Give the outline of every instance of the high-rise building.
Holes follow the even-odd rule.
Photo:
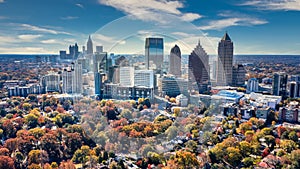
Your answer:
[[[174,76],[162,76],[158,81],[158,94],[163,97],[167,95],[167,96],[171,97],[175,97],[181,94],[187,95],[188,81],[189,80],[181,78],[177,78]]]
[[[207,90],[207,86],[208,86],[210,80],[209,73],[209,57],[208,55],[201,45],[199,40],[198,44],[189,56],[188,65],[189,70],[188,71],[188,78],[190,83],[191,83],[189,88],[192,90],[198,90],[199,92],[203,92]]]
[[[60,76],[57,72],[51,71],[49,71],[47,75],[44,76],[42,82],[43,82],[44,90],[46,93],[49,92],[59,92],[60,90]]]
[[[134,67],[120,67],[120,85],[123,86],[134,86]]]
[[[74,94],[81,94],[83,89],[82,80],[82,65],[76,62],[72,62],[70,67],[66,67],[62,72],[62,91],[63,93]]]
[[[154,74],[153,70],[135,70],[134,73],[134,86],[138,86],[152,88],[154,87]]]
[[[103,46],[96,46],[96,53],[102,53],[103,51]]]
[[[218,60],[217,85],[222,85],[220,86],[227,85],[231,85],[232,83],[232,74],[233,60],[233,56],[234,50],[233,43],[227,32],[225,34],[219,43],[218,48]]]
[[[93,43],[90,35],[87,42],[87,52],[85,53],[89,54],[93,54]]]
[[[66,51],[62,50],[60,52],[59,50],[60,59],[67,59],[67,55]]]
[[[93,55],[94,60],[93,58],[94,72],[96,72],[107,73],[108,69],[108,65],[107,58],[108,60],[107,56],[107,52],[102,52],[100,53],[95,53],[94,57]]]
[[[242,64],[237,64],[233,66],[232,81],[232,86],[241,87],[245,85],[246,71],[246,70]]]
[[[101,98],[102,94],[102,90],[101,92],[103,86],[102,79],[102,74],[99,72],[94,72],[95,89],[95,95],[100,96]]]
[[[155,69],[159,71],[161,71],[162,66],[163,62],[164,47],[163,38],[146,38],[145,45],[145,49],[146,69],[150,69],[151,70]]]
[[[247,83],[247,87],[246,92],[249,93],[254,92],[258,92],[259,88],[258,90],[259,84],[259,83],[257,79],[255,78],[252,78],[248,79]]]
[[[300,82],[293,81],[288,83],[289,93],[289,97],[292,98],[296,98],[300,97]]]
[[[282,72],[278,73],[275,73],[273,76],[272,89],[272,93],[273,95],[282,96],[284,98],[286,97],[287,93],[287,83],[288,77],[286,73]]]
[[[177,77],[181,77],[181,53],[180,48],[176,45],[171,49],[169,59],[169,74],[175,75]]]

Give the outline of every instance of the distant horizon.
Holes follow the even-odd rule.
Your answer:
[[[250,56],[248,55],[255,56],[300,56],[300,54],[234,54],[234,56]],[[25,53],[21,54],[23,53],[0,53],[0,55],[4,56],[5,55],[17,55],[15,56],[20,55],[26,56],[35,55],[52,55],[59,56],[59,54],[43,53],[28,53],[30,54]],[[115,55],[138,55],[138,54],[122,53],[115,53],[111,52]],[[210,56],[216,56],[218,55],[212,54],[207,54]],[[184,55],[191,55],[189,54],[181,54]],[[164,57],[166,55],[165,53]],[[112,53],[107,53],[110,54]],[[141,55],[143,55],[142,53]]]

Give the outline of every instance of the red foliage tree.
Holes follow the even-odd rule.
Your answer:
[[[14,164],[14,160],[8,156],[0,156],[0,168],[3,169],[15,169]]]

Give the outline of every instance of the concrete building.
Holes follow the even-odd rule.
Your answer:
[[[47,75],[46,75],[42,78],[42,82],[44,89],[46,93],[51,92],[59,92],[60,90],[60,74],[57,74],[59,73],[53,71],[49,71]]]
[[[275,73],[273,76],[272,90],[272,94],[278,96],[282,96],[284,99],[287,95],[287,85],[288,75],[286,73],[282,72],[278,73]]]
[[[300,82],[293,81],[288,83],[289,93],[289,97],[292,98],[296,98],[300,97]]]
[[[246,72],[247,74],[246,70],[242,64],[237,64],[233,66],[232,79],[232,86],[241,87],[245,85]]]
[[[249,93],[254,92],[258,92],[259,90],[259,84],[258,79],[254,78],[249,78],[251,79],[248,79],[246,92]]]
[[[150,88],[154,88],[154,74],[153,70],[135,70],[134,73],[134,86],[141,86]]]
[[[169,59],[169,74],[175,75],[177,77],[181,77],[181,53],[180,48],[176,45],[171,49]]]
[[[83,90],[82,81],[83,83],[82,76],[82,65],[77,62],[73,62],[70,67],[66,67],[62,72],[62,93],[73,94],[81,94]]]
[[[232,76],[233,58],[234,48],[233,43],[227,32],[225,34],[219,43],[218,48],[218,61],[217,80],[217,85],[221,86],[232,85]]]
[[[120,67],[120,78],[119,76],[120,81],[120,85],[123,86],[129,86],[133,87],[134,85],[134,80],[135,76],[134,78],[135,74],[134,67]]]
[[[93,50],[93,43],[90,35],[87,42],[87,49],[86,54],[91,55],[94,53]]]
[[[159,95],[163,97],[167,95],[167,96],[171,97],[175,97],[180,94],[188,95],[188,90],[187,92],[188,84],[188,80],[181,78],[177,78],[174,76],[162,76],[162,77],[158,79],[158,91]]]

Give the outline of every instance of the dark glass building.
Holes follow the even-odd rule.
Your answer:
[[[189,68],[188,73],[190,85],[189,84],[191,90],[197,90],[201,93],[207,90],[208,85],[210,80],[209,75],[209,57],[208,55],[201,45],[199,40],[199,42],[197,46],[196,47],[193,51],[189,56],[188,66]]]
[[[163,38],[146,38],[145,45],[145,57],[146,69],[149,69],[154,70],[152,69],[161,70],[162,68],[163,61],[164,47]]]

